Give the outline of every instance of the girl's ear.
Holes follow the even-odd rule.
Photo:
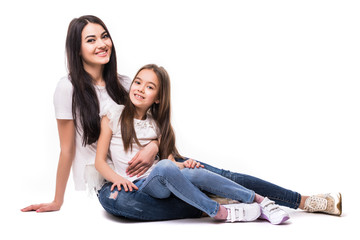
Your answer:
[[[159,98],[158,100],[155,101],[155,104],[159,104],[160,102]]]

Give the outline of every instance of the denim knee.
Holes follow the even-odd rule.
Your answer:
[[[205,172],[207,170],[200,168],[195,168],[193,169],[189,168],[185,168],[181,170],[181,173],[192,183],[199,187],[207,184],[208,179]]]
[[[156,167],[152,170],[155,171],[156,171],[160,173],[168,173],[173,170],[175,169],[177,170],[178,168],[174,162],[170,160],[166,159],[159,161],[156,165]]]

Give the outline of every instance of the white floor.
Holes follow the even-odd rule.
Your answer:
[[[0,239],[21,239],[26,238],[35,239],[125,239],[124,237],[136,239],[194,239],[195,235],[197,239],[241,239],[254,237],[256,239],[338,239],[345,235],[359,232],[355,228],[359,226],[355,206],[355,201],[351,202],[345,193],[344,212],[342,217],[337,217],[320,214],[311,214],[286,208],[292,217],[286,224],[275,226],[263,221],[259,221],[247,223],[218,223],[209,218],[175,220],[171,221],[145,222],[135,222],[113,217],[105,212],[98,203],[96,197],[89,198],[84,192],[69,191],[66,203],[60,212],[44,213],[23,213],[19,210],[24,204],[24,199],[28,201],[35,201],[34,196],[29,195],[20,198],[21,192],[16,196],[12,202],[7,204],[2,212],[2,219],[8,219],[2,225],[0,233]],[[37,195],[37,199],[44,199],[45,196]]]

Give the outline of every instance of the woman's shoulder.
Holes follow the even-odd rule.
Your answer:
[[[65,76],[61,78],[58,82],[56,87],[56,91],[65,92],[72,92],[73,90],[73,86],[69,77],[67,76]]]
[[[60,79],[56,87],[53,97],[53,101],[55,109],[56,118],[59,119],[73,119],[72,112],[72,99],[73,87],[71,82],[67,76]]]

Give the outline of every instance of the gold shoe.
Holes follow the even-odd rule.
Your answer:
[[[221,205],[232,204],[237,204],[240,202],[238,201],[227,198],[222,197],[215,195],[211,194],[207,194],[208,197],[213,200],[217,202]]]
[[[305,204],[304,210],[308,211],[309,212],[321,212],[329,214],[334,215],[340,216],[342,213],[342,198],[341,193],[329,193],[327,194],[322,194],[314,195],[306,199]]]

